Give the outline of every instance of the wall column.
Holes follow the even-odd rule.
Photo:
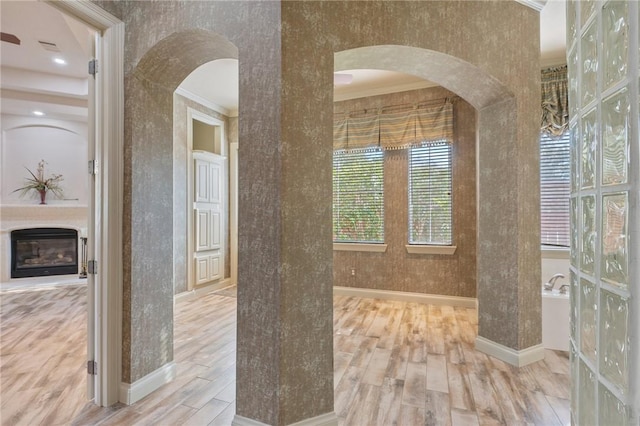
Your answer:
[[[517,129],[508,123],[519,123],[515,99],[508,98],[480,109],[478,114],[478,229],[477,269],[478,277],[479,328],[476,343],[477,349],[517,366],[525,365],[543,359],[544,353],[541,343],[540,300],[540,246],[539,229],[532,225],[539,223],[539,205],[538,168],[536,158],[537,145],[528,139],[517,136]]]
[[[317,104],[299,71],[301,63],[291,56],[290,36],[280,33],[281,44],[266,49],[260,42],[244,53],[255,61],[269,66],[245,68],[240,57],[239,166],[239,216],[237,389],[235,425],[255,424],[251,420],[271,425],[286,425],[312,419],[312,424],[335,424],[333,382],[332,219],[331,215],[332,173],[332,70],[329,64],[325,78],[325,98],[318,114],[307,106]],[[251,15],[257,22],[247,22],[247,28],[260,27],[265,16]],[[318,121],[322,123],[321,134],[312,134]],[[269,22],[280,18],[278,7],[278,16],[269,16]],[[292,47],[297,50],[299,43],[297,39]],[[252,120],[246,118],[252,109]]]

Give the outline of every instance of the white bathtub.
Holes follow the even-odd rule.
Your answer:
[[[542,343],[544,348],[556,350],[569,351],[570,306],[569,293],[561,294],[558,289],[547,291],[542,288]]]

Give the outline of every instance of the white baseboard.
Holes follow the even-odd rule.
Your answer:
[[[270,426],[266,424],[249,418],[247,418],[236,414],[233,419],[231,425],[234,426]]]
[[[183,292],[174,295],[174,301],[179,302],[185,300],[189,300],[210,292],[220,290],[234,285],[229,277],[220,281],[190,290]]]
[[[331,412],[322,415],[300,421],[290,425],[291,426],[338,426],[338,418],[335,412]]]
[[[479,351],[499,359],[517,367],[521,367],[544,359],[545,354],[543,345],[540,344],[518,351],[500,344],[496,343],[481,336],[477,336],[475,342],[475,349]]]
[[[339,421],[335,412],[331,412],[322,415],[307,419],[289,425],[292,426],[337,426]],[[236,414],[232,422],[232,426],[268,426],[268,425],[252,419],[241,416]]]
[[[127,405],[131,405],[153,392],[163,385],[170,382],[175,378],[177,368],[176,363],[172,361],[133,383],[134,384],[122,383],[120,384],[119,401]]]
[[[358,288],[349,287],[333,286],[334,295],[345,296],[351,296],[367,298],[373,298],[398,301],[407,302],[411,302],[435,305],[444,305],[477,309],[477,298],[428,294],[407,292]]]

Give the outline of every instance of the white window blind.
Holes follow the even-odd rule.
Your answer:
[[[333,164],[333,242],[384,243],[384,236],[383,150],[355,151],[334,151]]]
[[[409,166],[409,244],[452,245],[452,176],[451,143],[434,143],[410,149]]]
[[[541,206],[541,244],[569,247],[570,225],[570,211],[569,207],[570,193],[570,132],[568,131],[558,137],[550,136],[542,132],[540,139],[540,184]]]

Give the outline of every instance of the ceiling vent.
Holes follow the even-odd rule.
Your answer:
[[[60,50],[56,44],[54,43],[43,41],[38,41],[43,48],[48,51],[56,52],[60,52]]]
[[[19,38],[13,34],[6,33],[1,31],[0,35],[1,37],[1,41],[18,45],[22,44]]]

